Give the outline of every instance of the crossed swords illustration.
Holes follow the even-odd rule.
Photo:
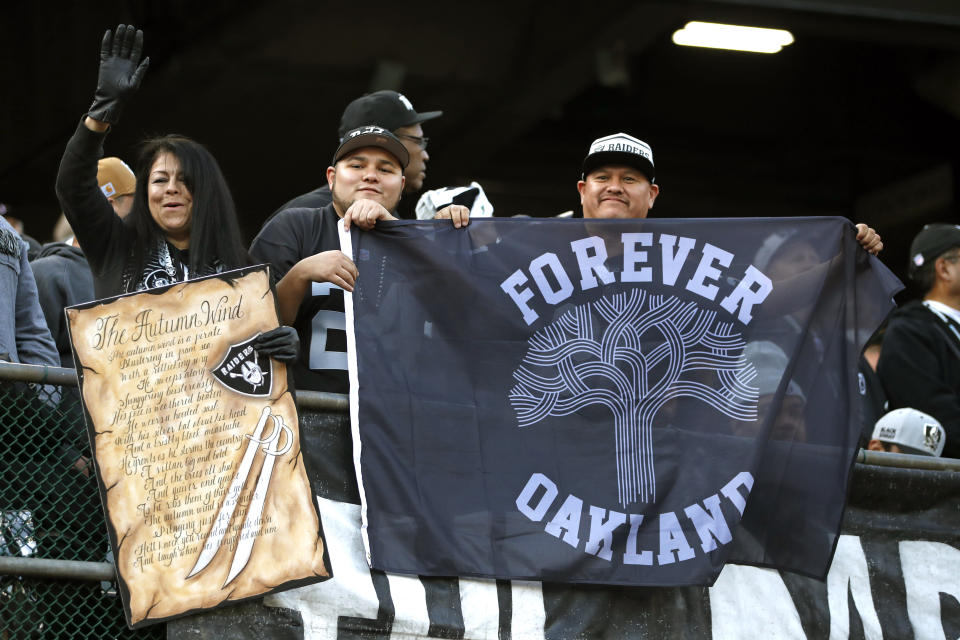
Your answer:
[[[276,459],[290,450],[293,443],[293,432],[283,421],[281,416],[271,413],[270,406],[265,406],[253,434],[244,434],[249,440],[246,450],[195,565],[186,578],[192,577],[206,568],[219,551],[252,466],[259,445],[266,454],[236,547],[228,576],[222,587],[226,587],[245,567],[251,555],[264,505]],[[273,420],[274,428],[269,437],[261,438],[268,418]],[[283,448],[278,448],[281,431],[286,436]]]

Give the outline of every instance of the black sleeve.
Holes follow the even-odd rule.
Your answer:
[[[311,221],[316,215],[313,209],[289,209],[283,211],[267,222],[252,242],[249,251],[251,257],[256,264],[267,263],[271,265],[272,278],[277,282],[298,262],[313,253],[306,250],[306,243],[318,237],[319,229],[315,229]]]
[[[56,181],[56,192],[64,213],[88,260],[91,270],[95,274],[102,274],[107,265],[107,258],[112,250],[125,245],[122,239],[124,232],[123,223],[99,188],[97,181],[97,162],[103,155],[103,144],[106,134],[90,131],[82,121],[69,141],[61,161]]]
[[[954,357],[939,328],[932,323],[892,322],[885,335],[878,367],[878,373],[892,408],[910,407],[932,415],[940,421],[946,432],[947,438],[943,456],[955,457],[960,455],[960,392],[949,383],[957,381],[956,373],[950,375],[944,370],[945,360]]]

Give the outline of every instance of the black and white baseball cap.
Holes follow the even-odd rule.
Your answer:
[[[925,225],[912,241],[910,251],[910,262],[908,266],[908,272],[911,277],[924,265],[934,260],[949,249],[960,245],[960,225],[944,223],[933,223]]]
[[[655,180],[655,175],[652,149],[646,142],[624,133],[618,133],[597,139],[592,142],[582,165],[582,179],[585,179],[588,174],[598,167],[608,165],[624,165],[634,167],[642,171],[652,184]]]
[[[912,408],[901,408],[889,412],[880,418],[875,425],[871,438],[884,442],[898,445],[903,452],[907,453],[932,456],[941,456],[945,443],[945,431],[937,419],[927,414]]]
[[[397,159],[402,168],[406,168],[409,162],[409,154],[405,146],[395,135],[385,128],[370,125],[357,128],[347,132],[343,138],[333,158],[334,165],[347,154],[357,149],[368,147],[376,147],[385,150]]]
[[[442,116],[443,111],[416,112],[411,102],[402,94],[395,91],[381,90],[363,96],[352,101],[345,109],[342,115],[339,130],[339,136],[343,139],[349,131],[367,125],[374,125],[393,131],[401,127],[417,124]]]

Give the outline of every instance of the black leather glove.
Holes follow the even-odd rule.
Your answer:
[[[98,81],[95,97],[87,115],[94,120],[114,124],[118,121],[124,101],[138,89],[144,74],[149,64],[149,57],[140,62],[143,46],[143,33],[131,26],[121,24],[117,27],[115,36],[110,30],[106,31],[102,40]]]
[[[253,342],[254,348],[260,353],[283,362],[292,362],[296,360],[299,350],[299,339],[296,331],[293,327],[282,326],[262,334]]]

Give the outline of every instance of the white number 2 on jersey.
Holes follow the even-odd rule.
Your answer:
[[[309,357],[309,369],[327,369],[348,370],[347,356],[345,352],[327,350],[328,330],[332,329],[345,330],[345,313],[340,311],[326,310],[321,310],[311,320],[312,332]],[[311,296],[329,295],[333,289],[343,289],[337,285],[327,282],[322,283],[312,282],[311,291]]]

